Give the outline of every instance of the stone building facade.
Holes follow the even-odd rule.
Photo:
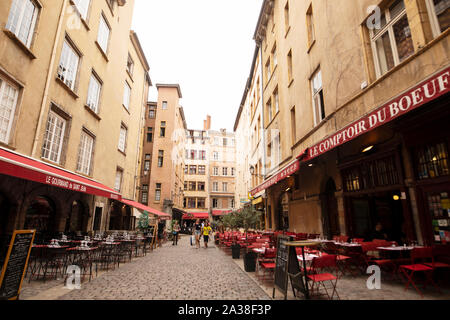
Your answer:
[[[46,233],[103,231],[113,229],[130,230],[134,228],[133,209],[120,202],[122,198],[135,200],[141,149],[140,143],[143,114],[150,84],[149,66],[135,33],[130,31],[134,1],[67,1],[4,0],[0,4],[0,24],[4,27],[0,35],[0,112],[1,116],[0,143],[1,151],[0,206],[2,210],[1,234],[8,235],[15,229],[34,228]]]
[[[449,241],[449,211],[450,174],[448,166],[449,136],[445,124],[449,119],[449,14],[448,3],[444,1],[414,0],[380,1],[375,3],[368,1],[312,1],[264,0],[254,38],[261,51],[263,70],[263,87],[264,131],[278,134],[280,149],[280,164],[267,171],[264,182],[252,190],[251,194],[266,191],[266,223],[272,228],[308,233],[319,233],[329,237],[340,234],[369,239],[377,223],[381,223],[391,239],[401,242],[412,241],[441,244]],[[266,154],[270,154],[270,143],[271,139],[266,139]]]

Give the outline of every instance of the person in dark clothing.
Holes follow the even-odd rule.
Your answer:
[[[194,228],[194,232],[196,243],[196,248],[200,248],[200,240],[202,228],[202,224],[201,224],[199,219],[197,219],[194,225],[193,230]]]
[[[388,240],[388,238],[387,234],[384,229],[381,223],[379,221],[376,225],[375,230],[372,235],[372,239],[375,239]]]

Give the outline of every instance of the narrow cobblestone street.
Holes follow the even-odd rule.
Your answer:
[[[124,264],[112,271],[106,272],[91,281],[82,284],[82,289],[68,292],[68,289],[63,288],[62,280],[50,282],[44,284],[40,282],[31,284],[25,283],[20,299],[100,300],[250,300],[266,300],[270,298],[233,260],[222,251],[212,245],[207,249],[202,248],[196,249],[190,246],[189,237],[183,236],[176,247],[169,242],[142,258],[134,258],[131,263]]]
[[[45,282],[40,281],[24,282],[21,300],[271,300],[273,287],[272,283],[262,282],[256,279],[255,273],[244,272],[243,259],[233,260],[229,254],[211,244],[208,249],[190,247],[189,236],[182,236],[177,246],[173,246],[170,242],[140,258],[133,258],[132,262],[123,264],[118,268],[107,272],[103,271],[90,282],[82,283],[82,289],[70,291],[64,287],[63,279]],[[403,291],[404,285],[402,281],[382,281],[382,290],[368,290],[366,286],[367,276],[362,275],[357,277],[344,277],[338,281],[338,293],[342,300],[410,300],[423,299],[412,289]],[[423,300],[450,299],[450,290],[443,288],[441,295],[432,288],[427,288]],[[284,298],[283,294],[277,291],[275,299],[280,300]],[[288,300],[296,299],[289,289]]]

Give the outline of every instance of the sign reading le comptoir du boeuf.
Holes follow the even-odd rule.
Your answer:
[[[450,66],[434,76],[411,89],[379,108],[373,111],[368,115],[356,121],[309,149],[307,157],[304,161],[307,161],[331,150],[336,147],[356,138],[357,137],[393,120],[398,117],[403,115],[449,92],[450,90]]]

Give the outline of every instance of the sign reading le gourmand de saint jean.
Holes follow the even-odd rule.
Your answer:
[[[28,263],[35,235],[35,230],[26,230],[22,231],[15,231],[12,236],[6,258],[2,270],[0,278],[0,300],[13,300],[18,299],[20,293],[21,287]]]

